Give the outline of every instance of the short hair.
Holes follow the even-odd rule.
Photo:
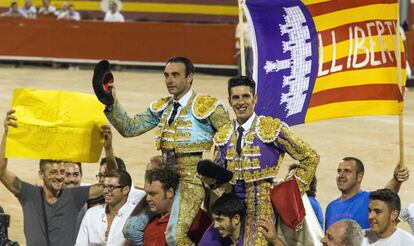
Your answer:
[[[64,161],[58,160],[44,159],[40,159],[39,164],[39,171],[44,172],[46,164],[61,163]]]
[[[190,74],[194,74],[195,70],[195,68],[191,60],[185,57],[181,56],[175,56],[171,57],[167,60],[166,65],[170,63],[181,63],[185,65],[185,77],[186,77]]]
[[[400,198],[397,193],[394,192],[389,189],[383,188],[385,189],[379,189],[370,193],[369,198],[371,201],[374,200],[379,200],[387,204],[388,207],[390,211],[397,210],[399,214],[401,210],[401,203]]]
[[[353,157],[346,157],[341,160],[346,161],[354,161],[355,163],[356,172],[357,174],[364,173],[365,169],[364,171],[364,166],[362,162],[362,161],[357,158]]]
[[[362,242],[363,238],[363,235],[362,230],[360,226],[356,221],[349,219],[345,219],[337,222],[335,223],[345,223],[346,227],[345,233],[343,235],[341,239],[342,244],[347,244],[350,246],[360,246]]]
[[[67,164],[65,163],[73,163],[77,165],[78,165],[79,170],[81,175],[83,175],[82,171],[82,167],[81,162],[76,162],[66,161],[63,163]]]
[[[119,178],[119,185],[122,186],[129,186],[131,189],[132,184],[132,180],[130,175],[127,171],[123,170],[115,169],[113,169],[103,176],[106,178]]]
[[[145,181],[151,183],[157,181],[159,181],[162,185],[163,189],[166,193],[169,188],[173,188],[175,193],[176,189],[177,190],[179,182],[179,177],[177,173],[167,168],[155,168],[157,169],[147,170],[145,174]]]
[[[250,87],[250,89],[253,95],[255,95],[255,92],[256,84],[250,77],[244,76],[237,76],[235,77],[231,77],[228,81],[228,94],[230,97],[231,93],[231,89],[234,87],[241,86],[246,86]]]
[[[246,216],[246,207],[244,203],[237,197],[234,194],[230,193],[225,193],[219,198],[218,198],[212,206],[211,209],[212,214],[213,214],[220,216],[221,215],[232,218],[237,214],[238,214],[243,222]]]
[[[115,156],[116,163],[117,165],[117,169],[125,171],[127,171],[126,168],[125,162],[120,158]],[[100,162],[100,166],[105,165],[103,164],[107,164],[107,158],[105,157],[103,157]]]

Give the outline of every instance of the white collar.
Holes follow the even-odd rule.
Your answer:
[[[247,121],[241,125],[243,127],[244,131],[244,132],[248,131],[251,127],[256,116],[255,112],[253,112],[253,113]],[[236,130],[240,125],[237,121],[236,119]]]
[[[178,100],[178,101],[180,105],[182,107],[186,106],[188,102],[193,94],[193,91],[191,90],[189,90],[185,95]],[[177,100],[174,100],[173,98],[173,102],[176,102]]]

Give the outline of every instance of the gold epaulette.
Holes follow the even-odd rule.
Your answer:
[[[204,119],[208,117],[213,113],[217,106],[221,104],[221,102],[216,98],[207,95],[197,94],[194,99],[193,102],[192,107],[193,115],[198,119]]]
[[[172,97],[165,97],[151,103],[149,107],[152,112],[154,113],[158,113],[166,109]]]
[[[275,141],[279,134],[281,129],[284,124],[283,123],[280,119],[275,119],[271,117],[267,116],[259,116],[257,121],[256,124],[256,132],[259,139],[265,143],[269,143]]]
[[[220,127],[213,137],[214,144],[217,146],[224,146],[230,139],[232,135],[232,125],[231,123],[227,123]]]

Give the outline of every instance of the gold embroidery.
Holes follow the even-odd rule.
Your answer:
[[[182,119],[177,119],[176,122],[176,128],[181,128],[190,129],[192,128],[192,124],[191,120],[187,121],[181,120]]]
[[[221,127],[219,129],[214,136],[214,143],[218,146],[222,146],[226,144],[229,140],[232,135],[232,127],[231,123],[227,123],[229,124],[225,124]]]
[[[218,99],[207,95],[197,95],[193,104],[193,113],[196,118],[200,119],[204,119],[206,118],[213,113],[215,108],[216,108],[219,103]]]
[[[167,107],[169,102],[171,99],[171,97],[164,97],[166,98],[162,98],[150,104],[150,110],[154,112],[159,112],[163,110]]]
[[[281,124],[281,121],[278,119],[274,119],[270,117],[259,116],[257,124],[257,134],[260,140],[261,139],[264,143],[268,143],[271,142],[275,140],[278,134],[278,131]]]
[[[175,149],[177,154],[178,153],[186,153],[201,152],[208,151],[210,150],[213,143],[211,142],[213,141],[208,141],[210,142],[201,143],[187,144],[189,143],[183,144],[177,143]]]

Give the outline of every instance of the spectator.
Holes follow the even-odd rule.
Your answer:
[[[369,197],[370,201],[369,208],[368,207],[369,214],[368,216],[370,224],[370,229],[364,230],[364,237],[362,245],[380,245],[401,246],[414,245],[414,237],[403,230],[397,227],[398,217],[401,210],[401,203],[398,194],[388,189],[380,189],[370,193]]]
[[[8,11],[1,14],[0,17],[19,17],[26,18],[26,17],[25,13],[18,8],[18,3],[16,2],[12,2]]]
[[[35,19],[36,17],[36,12],[37,12],[36,8],[32,5],[32,1],[30,0],[25,0],[24,3],[24,4],[20,9],[20,11],[24,13],[26,17],[26,18]]]
[[[341,191],[341,197],[331,202],[327,207],[325,215],[325,228],[329,228],[334,223],[342,219],[352,219],[358,222],[362,229],[369,228],[368,213],[369,197],[369,193],[361,189],[361,185],[364,174],[364,165],[360,160],[354,157],[346,157],[338,164],[336,181],[338,189]],[[388,188],[395,192],[398,192],[402,183],[408,179],[409,175],[408,169],[405,167],[401,167],[397,165],[394,170],[394,174],[390,181],[386,184],[386,188]]]
[[[42,0],[42,5],[39,9],[38,11],[38,15],[43,15],[45,16],[50,15],[54,15],[56,11],[56,7],[50,5],[50,0]]]
[[[360,246],[363,238],[361,228],[357,222],[353,220],[348,219],[344,219],[333,224],[326,230],[326,234],[324,238],[323,237],[321,241],[324,246]]]
[[[77,187],[81,185],[82,173],[82,167],[80,162],[64,162],[65,174],[65,179],[64,184],[65,182],[65,187]]]
[[[145,228],[144,233],[144,239],[143,246],[150,246],[167,245],[165,237],[165,233],[169,219],[174,197],[178,187],[179,178],[176,173],[168,169],[156,169],[152,170],[147,170],[145,178],[146,186],[145,184],[146,199],[149,209],[155,216],[148,224]]]
[[[408,223],[410,226],[412,234],[414,235],[414,203],[411,203],[410,205],[402,209],[400,215],[400,219],[402,219],[404,221],[408,222]]]
[[[104,147],[105,153],[105,157],[101,159],[99,168],[98,173],[96,176],[97,179],[100,184],[103,184],[103,178],[108,171],[114,169],[118,169],[126,172],[126,166],[124,162],[121,158],[114,156],[113,149],[112,140],[112,136],[111,127],[108,125],[103,125],[101,129],[103,136],[105,140]],[[137,189],[132,185],[129,193],[128,200],[135,204],[136,204],[145,196],[145,192],[141,190]],[[98,204],[103,204],[104,202],[103,197],[99,197],[99,198],[88,201],[88,207],[92,207]]]
[[[16,196],[21,204],[23,209],[24,229],[26,240],[28,246],[51,245],[72,246],[76,237],[75,233],[77,216],[83,205],[89,198],[93,198],[103,195],[99,185],[69,188],[64,188],[65,171],[63,162],[51,160],[40,160],[39,167],[39,175],[43,182],[43,187],[35,186],[20,180],[16,175],[10,172],[7,168],[7,160],[5,157],[6,139],[8,131],[8,127],[17,127],[17,120],[14,114],[14,110],[8,111],[4,125],[5,129],[0,147],[0,181],[4,184],[6,188]]]
[[[81,20],[81,16],[80,16],[79,12],[75,11],[74,4],[67,4],[67,6],[65,6],[63,10],[57,17],[57,19],[72,20],[76,21],[80,21]]]
[[[110,1],[109,4],[109,8],[105,15],[104,20],[106,22],[125,22],[125,18],[124,17],[120,12],[118,4],[116,1]]]
[[[132,183],[130,175],[125,171],[114,169],[105,175],[102,187],[104,195],[105,203],[89,209],[86,213],[82,221],[75,246],[101,245],[122,246],[126,244],[126,240],[122,233],[122,229],[126,220],[134,208],[134,204],[128,200],[128,196]]]

